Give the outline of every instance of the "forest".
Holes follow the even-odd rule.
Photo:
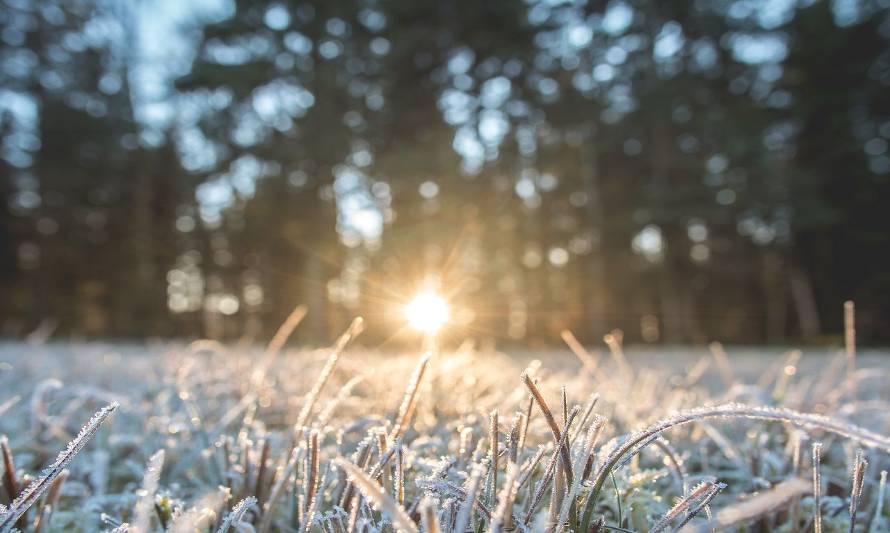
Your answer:
[[[328,343],[358,314],[366,318],[365,343],[389,342],[402,305],[425,286],[446,294],[452,306],[454,338],[534,347],[559,342],[559,332],[568,328],[584,343],[620,328],[627,342],[840,343],[844,300],[856,301],[858,338],[864,345],[890,342],[890,151],[890,3],[886,0],[491,0],[486,2],[379,0],[276,1],[272,0],[0,0],[0,336],[56,335],[71,338],[159,338],[268,339],[298,303],[310,310],[297,335],[305,343]]]

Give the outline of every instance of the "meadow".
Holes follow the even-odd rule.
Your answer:
[[[566,334],[571,350],[501,352],[476,348],[470,343],[442,351],[375,352],[350,346],[361,325],[357,321],[332,348],[316,349],[285,348],[292,323],[263,349],[201,341],[186,345],[133,346],[89,344],[0,344],[1,532],[98,531],[133,532],[283,532],[680,531],[887,531],[886,472],[889,466],[887,365],[881,353],[846,355],[843,350],[738,350],[718,345],[691,350],[625,350],[618,334],[608,336],[602,350],[586,350]]]

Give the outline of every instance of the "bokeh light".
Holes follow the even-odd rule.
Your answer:
[[[422,332],[430,334],[436,332],[440,329],[449,321],[451,314],[450,306],[446,300],[441,296],[433,292],[422,292],[414,297],[406,306],[404,310],[405,317],[411,327]]]

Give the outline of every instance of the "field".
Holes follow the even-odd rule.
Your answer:
[[[315,350],[280,349],[281,339],[264,351],[206,342],[152,347],[83,344],[0,345],[0,433],[8,438],[3,443],[0,531],[235,531],[688,531],[888,531],[885,485],[889,446],[887,360],[880,353],[860,354],[849,377],[846,358],[840,351],[723,350],[624,350],[616,338],[604,352],[505,353],[478,351],[468,346],[422,358],[418,353],[379,353],[348,348],[345,337],[337,347]]]

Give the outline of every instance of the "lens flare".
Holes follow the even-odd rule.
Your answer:
[[[424,292],[415,296],[406,306],[404,310],[405,317],[411,327],[425,333],[434,333],[447,323],[450,318],[450,308],[446,300],[438,294],[430,292]]]

